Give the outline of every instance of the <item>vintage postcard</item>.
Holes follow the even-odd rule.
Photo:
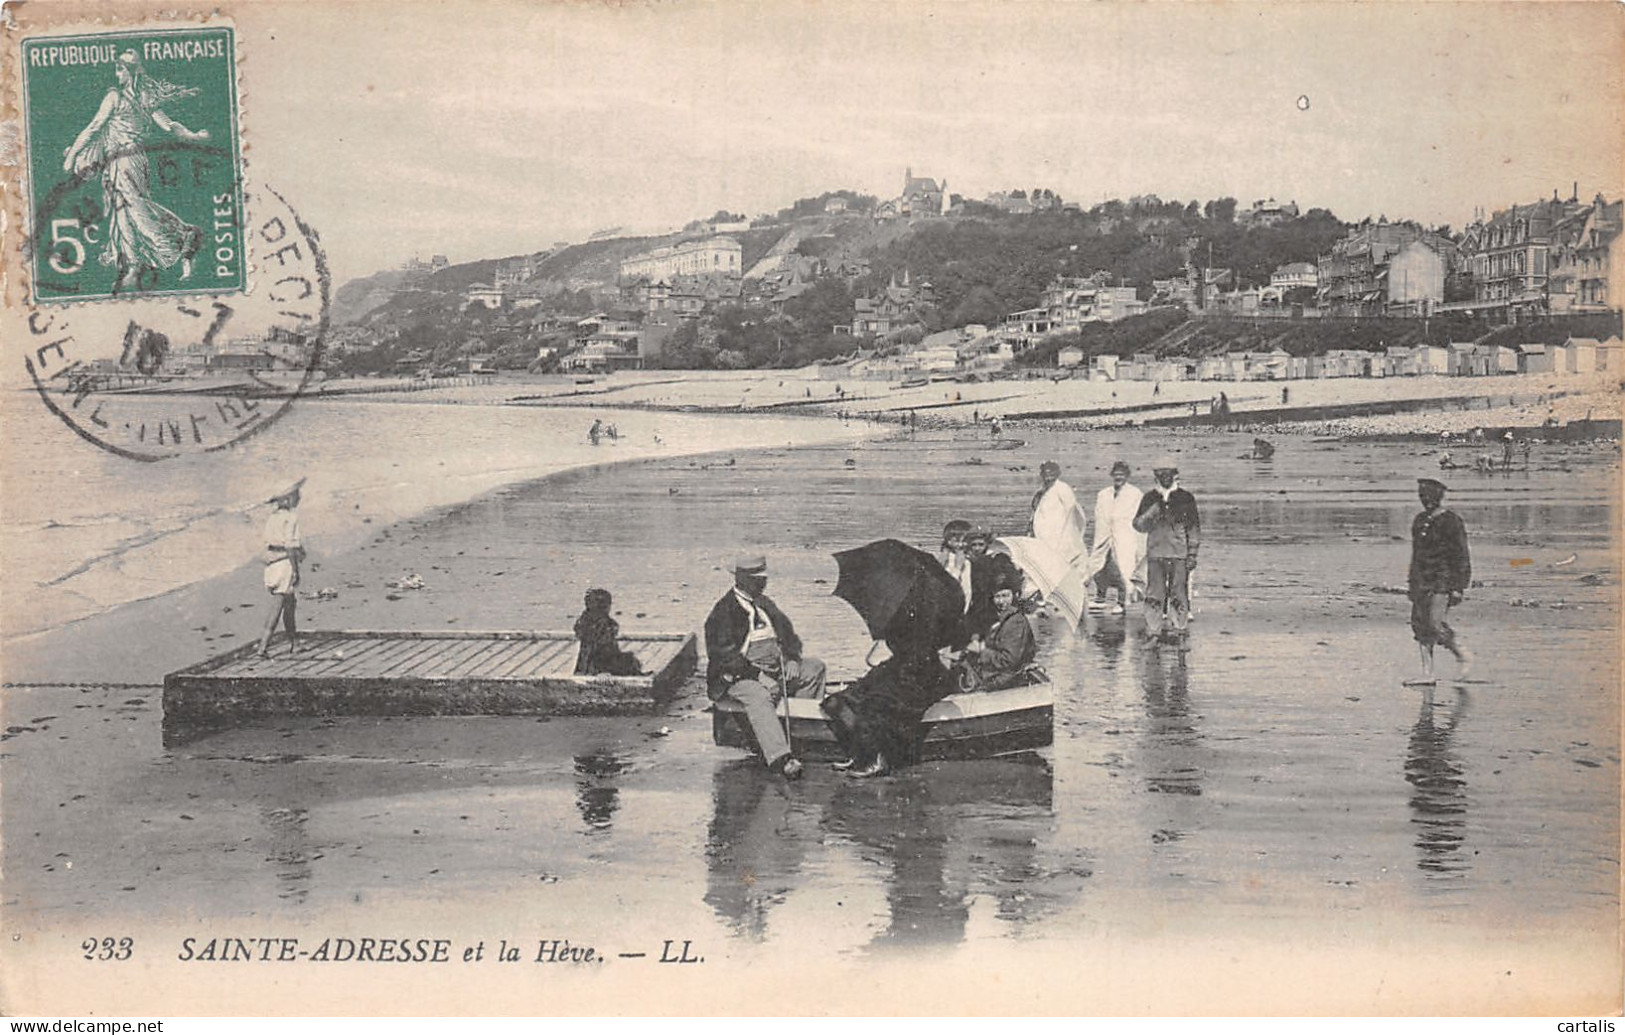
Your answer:
[[[1625,24],[1617,4],[990,3],[132,2],[6,5],[0,67],[0,341],[0,1012],[13,1016],[518,1015],[1561,1015],[1595,1023],[1621,1013],[1620,576]]]

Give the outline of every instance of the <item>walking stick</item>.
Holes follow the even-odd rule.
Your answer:
[[[782,646],[775,641],[775,647],[778,653],[779,659],[777,678],[781,695],[780,704],[782,709],[780,713],[786,741],[793,755],[794,747],[790,731],[790,719],[788,702],[790,696],[787,684],[785,669],[786,660],[783,653]]]

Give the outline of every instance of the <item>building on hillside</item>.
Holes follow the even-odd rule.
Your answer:
[[[682,275],[715,275],[737,278],[742,276],[742,245],[732,237],[721,236],[682,242],[659,248],[622,260],[619,274],[624,281],[644,277],[654,281],[673,278]]]
[[[926,177],[914,177],[911,168],[905,170],[905,181],[902,193],[896,200],[896,213],[901,216],[941,216],[946,212],[946,180],[939,185],[934,179]]]
[[[1238,211],[1236,216],[1237,222],[1258,226],[1272,226],[1298,217],[1299,209],[1295,202],[1279,203],[1272,197],[1267,199],[1255,201],[1250,210]]]
[[[1007,327],[1014,326],[1028,345],[1047,334],[1079,332],[1086,323],[1114,322],[1144,311],[1146,305],[1138,300],[1135,287],[1108,286],[1102,274],[1089,277],[1057,277],[1042,291],[1039,307],[1010,314],[1005,321]]]
[[[1057,354],[1057,366],[1063,368],[1075,368],[1081,366],[1084,360],[1084,353],[1082,349],[1074,346],[1061,349]]]
[[[1176,305],[1193,310],[1198,308],[1198,296],[1195,282],[1188,277],[1153,280],[1152,293],[1148,306],[1165,306]]]
[[[824,206],[825,213],[829,215],[839,215],[848,212],[849,202],[844,196],[834,196],[827,199]]]
[[[1431,260],[1414,250],[1402,259],[1398,286],[1389,267],[1395,255],[1408,246],[1419,241],[1442,260],[1446,274],[1455,248],[1447,238],[1409,222],[1366,222],[1352,230],[1317,261],[1317,304],[1331,316],[1369,316],[1385,314],[1393,303],[1401,310],[1430,308],[1443,302],[1443,274],[1434,292],[1431,279],[1422,275],[1423,267],[1431,269]]]
[[[506,299],[506,292],[504,288],[484,283],[477,283],[469,286],[464,295],[465,301],[464,308],[477,305],[492,309],[501,309]]]
[[[1583,261],[1594,271],[1599,249],[1612,243],[1607,231],[1608,205],[1599,198],[1590,204],[1579,202],[1577,191],[1570,199],[1560,200],[1555,189],[1552,198],[1497,211],[1489,219],[1478,218],[1464,230],[1461,248],[1472,272],[1473,300],[1455,305],[1514,319],[1541,315],[1563,307],[1572,307],[1578,300],[1586,269],[1577,268]],[[1554,304],[1552,283],[1557,253],[1565,260],[1564,275],[1557,287],[1561,301]],[[1573,247],[1564,248],[1565,241],[1572,242]],[[1588,230],[1600,231],[1594,238]],[[1606,293],[1606,272],[1602,290]]]
[[[1591,203],[1569,214],[1554,227],[1550,258],[1549,307],[1552,312],[1601,312],[1620,308],[1625,297],[1619,282],[1625,262],[1613,263],[1614,246],[1621,236],[1622,201],[1607,202],[1599,193]]]
[[[1271,273],[1270,286],[1282,292],[1299,288],[1316,289],[1319,283],[1318,269],[1315,264],[1307,262],[1295,262],[1281,265]]]

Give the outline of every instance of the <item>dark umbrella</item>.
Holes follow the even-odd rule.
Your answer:
[[[886,539],[834,554],[840,574],[833,594],[850,603],[865,622],[871,637],[887,642],[894,654],[912,648],[934,650],[961,640],[965,599],[959,584],[932,555],[894,539]]]

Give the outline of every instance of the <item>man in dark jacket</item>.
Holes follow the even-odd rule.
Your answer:
[[[1435,686],[1434,647],[1440,643],[1458,659],[1457,679],[1465,679],[1471,668],[1471,656],[1458,644],[1454,630],[1445,620],[1449,607],[1462,601],[1471,581],[1471,566],[1465,525],[1459,516],[1442,505],[1447,486],[1433,478],[1418,479],[1418,495],[1424,510],[1412,521],[1413,548],[1408,577],[1408,594],[1412,604],[1411,626],[1419,647],[1423,676],[1405,682],[1410,686]]]
[[[1169,612],[1176,634],[1184,634],[1189,614],[1188,574],[1196,568],[1201,536],[1200,520],[1194,495],[1179,486],[1177,461],[1166,453],[1153,463],[1155,483],[1144,494],[1132,523],[1135,530],[1146,534],[1147,582],[1145,605],[1146,634],[1151,637],[1160,637],[1165,609]]]
[[[819,659],[803,656],[801,642],[791,622],[765,594],[767,566],[763,555],[740,557],[734,568],[735,587],[716,603],[706,621],[707,691],[712,700],[730,697],[741,704],[768,767],[792,780],[800,778],[802,764],[795,758],[774,705],[784,695],[818,699],[824,695],[825,666]]]

